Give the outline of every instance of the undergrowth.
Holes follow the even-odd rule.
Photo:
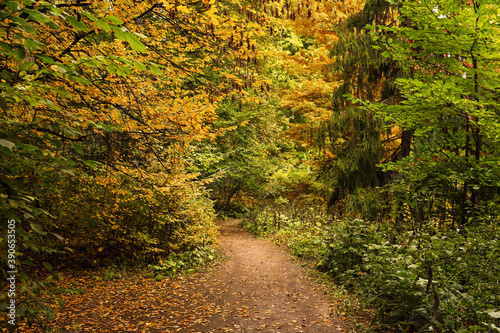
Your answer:
[[[204,248],[196,249],[179,253],[170,253],[167,258],[159,260],[158,263],[148,266],[153,270],[153,274],[156,279],[159,280],[166,277],[172,277],[181,272],[185,274],[189,274],[201,267],[206,266],[221,256],[213,247],[206,247]]]

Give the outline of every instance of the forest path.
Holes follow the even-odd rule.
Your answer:
[[[209,325],[204,327],[209,331],[224,330],[231,330],[237,332],[269,331],[278,332],[342,332],[343,323],[332,317],[328,302],[321,291],[303,273],[284,251],[263,240],[257,239],[237,226],[239,220],[220,221],[221,233],[221,246],[227,259],[219,268],[213,271],[213,285],[207,289],[215,288],[219,292],[211,294],[211,301],[217,304],[222,311],[219,315],[213,316]],[[201,292],[206,291],[208,286],[200,286]],[[199,328],[203,333],[208,331]]]
[[[160,281],[134,274],[120,276],[108,281],[98,277],[99,271],[90,271],[87,277],[67,277],[64,281],[69,286],[86,290],[83,295],[64,295],[64,309],[57,309],[57,320],[51,324],[55,331],[63,333],[82,332],[108,333],[115,332],[139,332],[143,333],[202,332],[307,332],[318,333],[347,331],[345,323],[330,315],[329,304],[322,289],[304,274],[285,251],[264,240],[260,240],[238,227],[239,219],[219,222],[221,228],[220,245],[228,260],[207,270]],[[19,332],[40,332],[23,325]]]

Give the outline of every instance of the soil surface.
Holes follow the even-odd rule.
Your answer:
[[[266,241],[257,239],[237,226],[239,220],[220,221],[221,232],[220,243],[227,260],[207,271],[157,281],[139,276],[126,276],[104,281],[96,271],[93,279],[67,278],[75,288],[81,286],[85,289],[84,295],[65,295],[64,300],[65,308],[57,311],[57,319],[52,325],[55,332],[130,332],[159,333],[182,332],[311,332],[318,333],[347,331],[345,323],[332,315],[327,298],[323,290],[305,275],[283,250]],[[19,332],[39,332],[23,325]]]

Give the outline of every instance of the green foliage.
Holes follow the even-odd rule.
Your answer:
[[[497,332],[495,315],[499,310],[500,291],[498,282],[500,258],[497,248],[500,244],[500,232],[498,220],[468,228],[456,229],[441,228],[437,222],[425,222],[415,231],[410,223],[404,231],[391,224],[366,222],[360,219],[350,220],[331,220],[317,209],[306,209],[302,206],[295,206],[281,197],[273,203],[252,212],[242,224],[246,229],[261,237],[265,237],[285,246],[293,254],[312,262],[335,279],[341,286],[335,288],[343,299],[342,292],[350,291],[358,295],[357,302],[348,296],[350,307],[377,308],[372,324],[373,328],[397,332],[420,332],[432,330],[436,332],[468,332],[472,331]],[[341,305],[337,311],[353,313],[346,303]],[[356,303],[362,300],[363,305]]]
[[[278,47],[287,52],[291,55],[295,55],[298,51],[311,45],[311,44],[308,38],[302,38],[298,36],[292,32],[286,29],[282,29],[279,41],[276,43]]]
[[[39,201],[30,195],[26,188],[33,186],[33,180],[37,178],[33,164],[28,158],[33,156],[29,153],[40,151],[29,148],[20,152],[18,147],[13,149],[20,154],[10,156],[0,162],[5,181],[1,181],[0,198],[1,212],[0,216],[2,220],[0,232],[0,262],[2,266],[0,277],[5,281],[10,275],[7,271],[17,271],[16,278],[16,317],[26,321],[30,325],[38,325],[44,329],[48,329],[47,322],[54,318],[53,306],[62,306],[58,294],[61,290],[58,286],[59,275],[49,275],[47,279],[32,279],[30,272],[35,267],[44,267],[46,271],[51,271],[52,267],[49,263],[39,259],[50,256],[57,257],[67,252],[64,246],[58,248],[56,244],[60,242],[62,238],[55,225],[53,216],[47,211],[40,208]],[[15,235],[15,268],[8,269],[8,240],[13,240],[7,235]],[[9,300],[7,292],[3,292],[0,298],[0,310],[6,313]],[[7,221],[15,221],[15,234],[9,233]],[[30,171],[31,179],[22,177],[26,169]],[[8,164],[14,161],[18,164]]]
[[[122,278],[122,274],[117,270],[113,267],[112,267],[105,269],[105,270],[103,274],[103,279],[106,281],[110,281],[114,279],[120,279]]]
[[[92,267],[119,260],[123,262],[139,260],[150,262],[168,254],[173,251],[177,252],[193,249],[211,244],[216,234],[216,228],[214,224],[215,215],[212,209],[212,204],[198,184],[193,183],[191,189],[171,187],[166,188],[161,186],[148,188],[138,186],[141,182],[121,178],[115,183],[89,185],[85,178],[72,178],[62,190],[61,194],[71,197],[62,204],[57,201],[53,203],[53,209],[58,212],[60,230],[69,240],[65,245],[75,249],[74,255],[69,255],[68,259],[79,265]],[[78,208],[81,201],[89,203],[89,206]],[[74,223],[78,223],[79,229],[71,228]],[[106,199],[108,193],[114,194]]]
[[[381,123],[370,127],[380,135],[373,135],[374,143],[385,138],[390,142],[393,131],[399,136],[400,147],[390,154],[392,148],[374,157],[391,177],[386,197],[376,192],[358,191],[341,184],[339,191],[348,190],[357,195],[346,200],[346,206],[360,213],[373,212],[392,219],[380,219],[383,223],[368,223],[360,219],[333,221],[326,254],[319,266],[348,288],[364,296],[368,305],[378,308],[373,324],[378,329],[406,332],[461,332],[480,331],[495,332],[499,330],[495,315],[498,311],[499,242],[498,215],[499,155],[498,126],[500,122],[497,68],[500,63],[498,45],[498,5],[490,1],[452,1],[442,2],[424,1],[420,2],[405,2],[400,8],[399,25],[391,27],[371,26],[374,49],[387,58],[387,63],[398,64],[400,72],[412,74],[405,77],[397,74],[393,91],[400,90],[400,99],[376,103],[367,95],[365,107],[357,107],[355,115],[366,115]],[[348,151],[357,160],[357,152],[371,146],[369,140],[355,141],[363,130],[352,130],[355,137],[345,136],[354,143]],[[337,148],[333,170],[339,174],[344,170],[353,170],[350,155],[340,155]],[[371,71],[362,67],[364,58],[355,59],[359,52],[347,55],[355,65],[361,62],[359,75],[368,75]],[[356,118],[344,117],[348,125],[338,133],[355,128]],[[355,90],[346,92],[361,97],[364,92]],[[365,185],[356,188],[369,188]]]
[[[377,100],[382,90],[382,100],[392,97],[395,93],[393,82],[394,78],[403,75],[395,60],[383,56],[384,46],[381,42],[371,38],[368,33],[369,27],[386,26],[391,26],[395,24],[394,17],[398,10],[398,4],[390,1],[382,0],[369,0],[364,3],[363,10],[352,14],[348,19],[338,25],[337,32],[340,40],[332,47],[330,55],[336,60],[334,69],[342,74],[342,83],[334,93],[334,109],[341,110],[352,105],[343,95],[350,94],[355,97],[370,100]]]
[[[170,277],[174,276],[181,271],[187,274],[193,272],[198,267],[207,265],[218,257],[218,253],[211,247],[206,247],[204,248],[196,249],[179,253],[170,253],[167,258],[160,260],[157,264],[149,266],[153,269],[155,278],[159,280],[165,277]]]
[[[272,100],[261,106],[245,103],[241,107],[229,100],[218,109],[219,117],[215,124],[216,127],[227,129],[227,131],[214,142],[203,142],[197,147],[193,148],[191,158],[193,170],[199,172],[199,179],[208,179],[207,188],[211,191],[215,204],[215,209],[220,213],[230,216],[236,214],[246,214],[249,207],[273,192],[274,183],[272,176],[283,162],[282,154],[289,149],[280,137],[285,121]]]
[[[359,220],[335,221],[331,230],[328,253],[320,263],[320,268],[330,273],[340,282],[365,297],[367,304],[378,308],[373,324],[381,328],[393,331],[416,332],[432,330],[439,332],[468,332],[474,329],[494,332],[495,319],[487,314],[499,310],[498,297],[500,293],[498,283],[500,256],[497,250],[500,238],[500,230],[497,225],[483,225],[468,229],[456,230],[449,229],[439,230],[436,225],[428,223],[425,230],[397,233],[385,225],[369,223]]]
[[[319,177],[322,181],[333,189],[329,204],[333,206],[344,200],[356,195],[359,189],[373,188],[383,185],[385,181],[384,177],[377,165],[377,161],[382,161],[386,153],[380,137],[384,134],[383,122],[371,113],[367,113],[359,108],[352,107],[342,112],[333,114],[329,122],[324,125],[321,136],[324,141],[321,146],[336,156],[322,165],[319,172]],[[347,209],[348,213],[354,214],[363,212],[355,209]]]
[[[377,187],[378,188],[359,188],[346,198],[343,212],[345,217],[353,217],[357,216],[366,217],[370,217],[373,219],[383,220],[388,215],[388,211],[390,211],[388,197],[385,192],[385,190]]]
[[[411,209],[412,219],[420,222],[424,219],[438,218],[445,223],[455,225],[481,220],[483,215],[491,215],[491,202],[498,202],[500,179],[499,155],[500,137],[498,132],[500,99],[497,88],[500,84],[497,71],[500,63],[498,29],[498,5],[495,1],[477,0],[465,4],[461,1],[406,3],[401,9],[400,26],[388,28],[381,27],[383,33],[374,32],[372,37],[383,42],[387,49],[386,56],[400,63],[404,70],[412,72],[412,77],[396,79],[396,84],[404,99],[399,105],[371,104],[372,108],[391,126],[396,126],[413,133],[412,153],[401,161],[394,161],[383,164],[386,169],[400,174],[393,190],[394,196],[402,201],[397,204],[400,215],[406,209]]]
[[[371,219],[379,218],[387,212],[382,204],[377,207],[373,203],[382,198],[381,187],[391,181],[391,175],[385,172],[377,165],[381,162],[398,159],[407,151],[401,148],[408,143],[404,140],[400,140],[402,134],[397,131],[393,133],[387,128],[384,119],[377,117],[375,112],[371,112],[353,104],[351,99],[346,96],[352,96],[370,101],[393,100],[397,93],[394,84],[394,78],[407,75],[397,65],[395,60],[384,56],[385,46],[380,40],[372,39],[368,32],[370,27],[376,30],[378,25],[393,26],[398,9],[398,5],[389,1],[364,1],[363,10],[351,14],[348,19],[340,23],[337,28],[338,40],[331,49],[330,56],[334,61],[333,70],[342,76],[341,84],[333,92],[331,117],[320,124],[311,136],[315,144],[323,154],[318,170],[319,178],[324,184],[332,189],[329,204],[336,216],[360,217]],[[367,199],[366,204],[361,203]]]
[[[16,277],[17,290],[16,291],[16,299],[21,301],[16,303],[17,309],[16,315],[26,320],[29,325],[37,324],[44,329],[48,329],[47,322],[55,318],[53,306],[61,306],[61,301],[58,292],[60,291],[57,287],[57,280],[55,276],[51,276],[49,281],[34,281],[30,278],[26,271],[24,271]],[[2,302],[0,308],[1,312],[8,312],[7,306],[9,300],[6,293],[2,293],[0,300]],[[8,328],[15,329],[15,326],[8,325]]]
[[[279,202],[275,204],[261,207],[250,214],[248,219],[242,222],[243,227],[260,237],[268,237],[278,243],[286,245],[290,252],[299,257],[309,260],[316,260],[324,255],[327,250],[327,246],[325,242],[328,228],[326,224],[327,218],[326,214],[322,214],[320,209],[309,206],[306,209],[303,204],[292,204],[286,205]]]

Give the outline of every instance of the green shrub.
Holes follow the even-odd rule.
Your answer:
[[[148,265],[153,269],[156,280],[159,280],[165,277],[174,277],[178,272],[182,271],[186,273],[192,273],[196,267],[207,265],[217,257],[217,252],[212,248],[206,247],[204,248],[196,249],[180,253],[170,253],[166,259],[161,260],[155,265]]]
[[[427,229],[418,232],[412,231],[396,233],[387,225],[379,224],[372,224],[359,220],[349,221],[338,221],[334,224],[328,239],[328,251],[318,267],[332,275],[341,283],[363,296],[367,303],[378,308],[374,321],[379,328],[404,332],[420,332],[424,331],[445,332],[498,331],[494,318],[499,306],[498,302],[500,267],[500,230],[497,224],[484,225],[462,230],[438,229],[430,223]]]
[[[255,210],[249,214],[249,218],[242,222],[242,226],[259,237],[270,237],[276,243],[284,244],[293,255],[310,260],[317,260],[322,257],[327,249],[326,241],[326,234],[328,229],[326,216],[320,213],[321,211],[311,207],[305,207],[293,205],[289,205],[287,201],[282,204],[277,204],[271,205]]]

